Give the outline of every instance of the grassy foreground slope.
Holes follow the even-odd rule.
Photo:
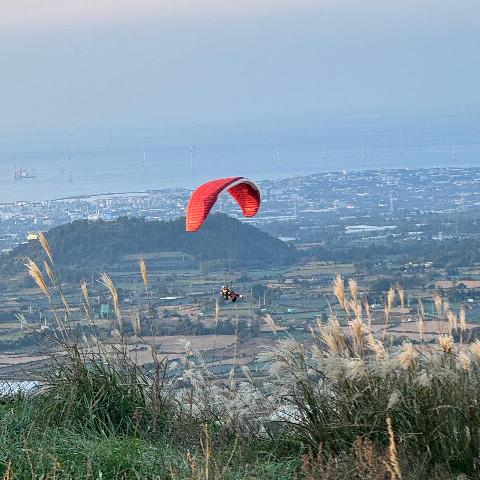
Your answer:
[[[454,312],[438,292],[434,303],[439,318],[448,318],[448,328],[435,344],[424,343],[425,311],[419,307],[419,342],[395,346],[388,341],[387,328],[395,305],[404,305],[405,295],[400,287],[390,289],[385,300],[384,332],[372,329],[369,305],[361,298],[356,281],[350,278],[347,290],[340,276],[332,282],[336,302],[332,303],[328,322],[317,321],[312,327],[310,340],[300,343],[288,335],[278,335],[275,345],[260,356],[264,369],[255,372],[235,361],[228,377],[214,375],[200,354],[184,341],[185,354],[173,361],[151,349],[152,362],[139,364],[129,355],[124,322],[131,321],[135,332],[135,318],[128,318],[122,307],[114,280],[105,272],[100,280],[112,299],[115,317],[112,327],[112,339],[107,346],[93,335],[79,337],[52,261],[51,247],[41,234],[45,263],[26,262],[29,274],[46,297],[57,327],[46,333],[25,322],[23,326],[45,340],[51,367],[44,370],[43,387],[36,395],[0,398],[0,474],[5,479],[162,479],[215,480],[240,479],[373,480],[463,480],[480,478],[480,340],[469,343],[464,311]],[[82,282],[81,291],[85,319],[93,323],[89,285]],[[149,291],[148,269],[141,261],[140,271],[144,288]],[[273,318],[265,317],[274,336],[278,334]],[[339,315],[347,319],[348,329],[339,325]],[[137,308],[148,309],[148,303]]]
[[[81,425],[84,420],[78,411],[76,420],[68,419],[54,420],[45,411],[54,400],[50,397],[32,400],[20,399],[3,402],[0,406],[1,437],[2,447],[0,451],[0,471],[4,479],[67,479],[77,480],[124,479],[208,479],[220,478],[241,479],[260,478],[275,480],[293,478],[300,465],[298,456],[288,454],[282,458],[282,452],[276,450],[276,443],[266,440],[246,443],[243,439],[239,442],[231,435],[220,440],[219,432],[205,434],[198,425],[187,427],[188,419],[184,419],[185,424],[183,428],[179,423],[164,432],[148,433],[142,427],[127,433],[115,433],[115,424],[101,429]],[[205,455],[201,443],[210,442],[208,466],[210,473],[205,475]],[[198,437],[194,438],[189,436],[194,430]],[[87,398],[78,398],[79,402]]]
[[[313,332],[317,341],[312,348],[303,347],[292,340],[281,341],[264,359],[271,363],[270,377],[261,383],[246,368],[235,372],[230,383],[217,379],[192,357],[183,364],[182,383],[168,376],[168,365],[160,361],[156,370],[147,372],[125,360],[120,351],[116,357],[100,351],[83,354],[74,343],[67,346],[67,362],[53,375],[45,377],[46,388],[34,397],[4,399],[0,406],[0,474],[9,479],[188,479],[192,480],[225,479],[399,480],[406,479],[464,480],[477,478],[480,458],[480,342],[467,346],[455,345],[449,335],[440,336],[438,347],[418,349],[409,344],[390,352],[352,319],[352,336],[347,336],[334,320]],[[320,344],[329,346],[325,352],[319,351]]]
[[[198,354],[186,345],[186,356],[174,364],[157,355],[153,366],[140,367],[127,356],[122,342],[112,351],[94,338],[75,339],[70,333],[67,307],[64,319],[58,314],[60,349],[50,355],[57,368],[45,373],[43,390],[31,397],[3,398],[0,407],[0,474],[6,479],[179,479],[200,480],[217,479],[398,480],[405,479],[462,480],[479,478],[480,454],[480,341],[464,343],[463,322],[451,322],[449,333],[440,335],[435,345],[405,343],[402,347],[392,347],[370,329],[368,313],[364,316],[355,281],[350,283],[350,293],[344,290],[343,281],[337,277],[334,290],[339,305],[333,305],[330,321],[317,324],[312,330],[312,342],[302,345],[287,336],[262,356],[269,370],[260,378],[245,366],[233,368],[229,379],[215,377]],[[349,318],[349,332],[340,326],[336,313],[342,310]],[[392,292],[386,301],[386,325],[396,299]],[[437,303],[439,316],[450,306],[439,297]],[[41,271],[29,268],[41,288]],[[119,334],[122,338],[121,310],[117,310]],[[114,284],[105,282],[115,297]],[[88,290],[83,293],[88,308]]]

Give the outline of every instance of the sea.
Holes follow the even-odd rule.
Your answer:
[[[466,113],[417,115],[387,115],[347,116],[287,122],[253,123],[210,125],[180,125],[156,127],[103,129],[82,127],[67,130],[21,131],[0,134],[0,203],[44,200],[97,194],[131,192],[177,188],[192,189],[208,179],[239,175],[259,180],[299,176],[328,171],[444,167],[480,167],[480,113]],[[15,169],[23,168],[36,178],[14,179]]]

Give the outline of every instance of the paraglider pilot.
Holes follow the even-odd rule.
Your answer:
[[[242,297],[231,288],[227,285],[224,285],[221,290],[220,292],[222,296],[225,300],[231,300],[233,303],[237,301],[237,298]]]
[[[222,296],[225,300],[229,300],[230,290],[228,286],[228,285],[224,285],[221,290],[220,292]]]

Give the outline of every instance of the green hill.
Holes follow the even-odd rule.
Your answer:
[[[185,233],[185,218],[180,218],[173,221],[148,221],[143,218],[120,218],[114,221],[78,221],[53,228],[46,235],[54,254],[54,258],[56,266],[81,267],[86,266],[97,267],[119,263],[125,256],[167,252],[179,252],[186,255],[194,261],[214,261],[218,264],[248,266],[254,265],[271,266],[290,264],[296,259],[296,250],[255,227],[222,214],[216,214],[209,217],[202,229],[194,233]],[[44,258],[38,241],[34,240],[18,246],[3,258],[4,267],[10,268],[22,262],[25,257],[30,257],[36,260]]]

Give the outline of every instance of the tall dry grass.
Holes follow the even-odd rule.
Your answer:
[[[421,343],[408,342],[400,346],[386,346],[382,341],[386,327],[379,337],[359,317],[350,322],[350,329],[342,328],[333,308],[330,320],[325,323],[318,322],[312,333],[314,341],[311,347],[294,344],[279,344],[268,358],[273,363],[272,376],[277,375],[277,388],[281,384],[284,399],[288,400],[296,413],[293,421],[288,422],[296,438],[314,451],[321,446],[326,457],[348,451],[358,438],[367,439],[379,447],[383,446],[389,450],[388,470],[392,479],[401,479],[403,469],[411,471],[410,459],[421,464],[422,478],[426,478],[441,463],[448,472],[475,473],[480,459],[480,355],[480,340],[468,345],[454,340],[466,327],[465,313],[454,314],[446,300],[437,293],[433,299],[440,319],[449,319],[450,334],[438,334],[437,342],[428,344],[423,339],[426,319],[423,304],[419,301]],[[340,311],[345,312],[346,295],[342,293],[342,281],[338,276],[333,285]],[[390,318],[396,291],[390,289],[385,300],[386,319]],[[350,304],[349,312],[355,311]]]
[[[124,324],[122,312],[121,313],[118,291],[111,277],[107,273],[103,272],[101,274],[101,283],[106,287],[110,294],[112,301],[114,311],[117,322],[118,329],[123,343],[124,329]]]
[[[213,374],[200,354],[185,344],[186,355],[175,364],[156,358],[154,369],[146,370],[135,364],[125,349],[115,350],[94,339],[87,340],[96,346],[96,352],[78,343],[63,356],[57,356],[55,374],[46,377],[45,416],[49,422],[69,423],[76,428],[84,424],[97,431],[116,434],[141,435],[175,430],[200,448],[189,457],[190,478],[221,478],[213,456],[213,434],[246,440],[269,438],[276,441],[286,439],[305,453],[299,472],[305,478],[329,478],[325,472],[337,475],[341,465],[347,465],[360,478],[375,478],[375,465],[393,479],[407,478],[414,469],[418,478],[433,478],[439,465],[449,473],[477,474],[480,458],[480,341],[456,343],[457,333],[466,331],[466,315],[461,311],[456,315],[437,291],[434,301],[439,319],[449,319],[450,332],[439,335],[435,344],[407,342],[400,346],[388,346],[382,340],[388,328],[397,294],[400,305],[404,305],[406,296],[398,286],[389,290],[385,299],[385,325],[378,335],[371,329],[372,315],[366,299],[362,300],[356,281],[350,280],[346,292],[344,280],[338,275],[332,285],[339,308],[333,306],[328,322],[313,325],[311,341],[300,345],[293,337],[279,338],[275,346],[262,354],[261,359],[269,368],[268,375],[258,380],[246,366],[242,368],[242,374],[226,380]],[[125,343],[122,306],[113,279],[104,272],[101,281],[111,298],[119,330]],[[29,272],[56,312],[56,302],[41,270],[35,262],[28,260]],[[91,302],[86,282],[81,287],[86,317],[91,316]],[[426,320],[422,302],[418,306],[422,341]],[[145,263],[139,262],[142,280],[146,290],[149,280]],[[58,330],[68,335],[67,326],[59,314]],[[135,315],[132,319],[134,333],[140,332],[141,325]],[[268,317],[264,319],[276,333],[274,321]],[[52,265],[53,284],[60,285]]]
[[[140,257],[138,261],[142,280],[145,290],[148,290],[149,284],[148,270],[147,269],[146,263],[143,257]]]

